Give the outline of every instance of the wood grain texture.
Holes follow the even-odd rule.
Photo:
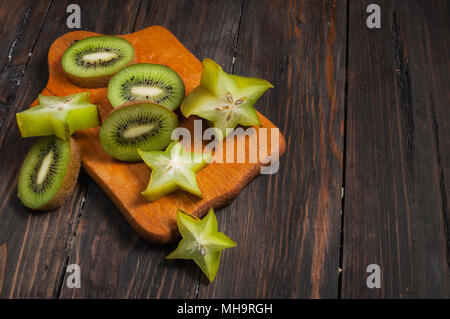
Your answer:
[[[149,245],[138,237],[109,199],[97,186],[93,186],[87,194],[85,207],[75,238],[69,262],[79,264],[84,273],[82,289],[69,289],[63,285],[60,298],[71,298],[97,297],[104,298],[196,298],[198,281],[200,273],[198,267],[190,261],[163,259],[177,246],[160,247]],[[183,0],[166,2],[160,1],[143,1],[135,26],[136,31],[155,24],[168,28],[197,58],[210,57],[219,62],[227,72],[231,70],[232,62],[241,6],[241,1],[216,1],[212,2]],[[114,258],[111,258],[111,245],[114,245]],[[220,222],[222,209],[216,214]],[[92,229],[103,229],[99,233]],[[85,247],[95,247],[91,251]],[[101,280],[96,278],[101,274]],[[209,29],[213,33],[205,32]],[[129,279],[123,280],[123,276]]]
[[[281,162],[280,171],[276,174],[257,179],[233,202],[221,212],[220,228],[238,243],[236,248],[225,251],[218,276],[211,285],[202,276],[198,298],[336,298],[338,289],[339,236],[340,225],[344,100],[346,1],[284,1],[244,1],[234,69],[235,74],[251,74],[265,78],[274,84],[275,88],[262,98],[259,109],[281,128],[287,139],[287,151]]]
[[[17,176],[23,160],[34,139],[21,139],[15,120],[15,113],[25,109],[44,88],[48,78],[46,58],[51,43],[60,35],[69,31],[65,25],[66,8],[70,1],[58,1],[52,4],[48,1],[28,1],[26,5],[21,3],[26,8],[25,13],[29,18],[17,16],[20,24],[24,23],[22,33],[18,30],[18,42],[12,50],[11,63],[6,76],[1,76],[6,79],[15,74],[13,64],[23,65],[18,70],[23,74],[7,89],[15,94],[7,100],[7,111],[0,130],[0,161],[2,185],[0,187],[1,202],[0,207],[0,247],[2,258],[0,265],[0,297],[5,298],[50,298],[58,296],[72,240],[76,229],[78,217],[81,212],[87,188],[91,181],[85,173],[80,173],[79,182],[71,198],[58,210],[46,213],[34,213],[24,207],[17,198]],[[107,15],[110,10],[104,1],[89,1],[89,6],[94,10],[85,12],[84,19],[93,21],[88,25],[92,30],[103,31],[97,15]],[[120,26],[125,18],[116,17],[115,25]],[[11,30],[15,30],[16,26],[12,23]],[[135,2],[136,9],[141,2]],[[132,6],[133,2],[128,2],[127,6]],[[0,15],[4,14],[2,9]]]
[[[376,1],[382,8],[382,30],[368,30],[365,25],[367,1],[348,1],[350,25],[345,29],[346,1],[196,1],[180,0],[94,1],[6,0],[0,2],[0,35],[0,233],[0,297],[124,298],[285,297],[448,297],[449,238],[450,132],[448,64],[449,38],[448,1]],[[78,3],[82,10],[82,30],[111,34],[124,34],[157,24],[166,27],[198,58],[210,57],[219,62],[227,72],[268,78],[276,87],[263,96],[256,107],[281,128],[289,143],[278,174],[258,177],[229,205],[217,211],[219,229],[237,241],[238,246],[224,252],[217,279],[209,286],[197,266],[189,261],[163,259],[177,244],[164,247],[150,245],[138,237],[106,195],[82,169],[75,194],[62,209],[48,214],[34,214],[24,209],[16,197],[16,174],[32,140],[20,138],[15,121],[15,112],[25,109],[45,86],[48,78],[46,58],[51,42],[69,31],[64,23],[68,3]],[[337,276],[339,210],[336,198],[340,197],[339,169],[345,172],[343,271],[340,288]],[[344,87],[342,78],[345,56],[341,43],[349,31],[347,127],[345,131],[342,108]],[[378,262],[382,268],[382,288],[370,290],[365,286],[367,264]],[[81,265],[82,289],[66,288],[66,264]],[[342,133],[348,145],[343,150]]]
[[[347,159],[345,188],[343,269],[342,298],[449,298],[449,270],[444,210],[448,208],[442,201],[441,173],[446,170],[436,148],[442,148],[436,138],[436,126],[448,128],[448,115],[437,123],[435,111],[448,108],[448,83],[434,81],[433,95],[440,98],[431,99],[430,85],[426,83],[426,77],[442,76],[439,70],[448,69],[448,58],[430,60],[425,54],[428,47],[427,37],[434,37],[449,25],[444,14],[439,13],[448,5],[443,2],[395,1],[377,1],[382,9],[382,29],[367,29],[362,13],[371,1],[358,1],[350,5],[349,42]],[[382,278],[380,289],[369,289],[366,285],[366,269],[369,264],[377,264],[381,266]],[[430,26],[425,27],[422,18],[427,6],[434,6],[433,11],[435,15],[426,17]]]
[[[450,63],[448,57],[450,38],[449,32],[440,32],[440,30],[450,30],[450,22],[446,16],[450,9],[448,1],[432,1],[430,5],[424,5],[420,2],[414,1],[404,10],[397,12],[399,21],[405,21],[411,16],[419,17],[417,24],[405,25],[404,40],[409,49],[410,54],[417,62],[411,70],[413,78],[424,79],[422,83],[413,88],[413,92],[420,89],[423,99],[421,103],[429,107],[438,159],[439,177],[439,186],[440,186],[443,223],[446,240],[446,252],[447,264],[450,269],[450,139],[450,111],[448,113],[450,97],[450,86],[449,75]],[[420,46],[417,46],[416,36],[420,35]]]

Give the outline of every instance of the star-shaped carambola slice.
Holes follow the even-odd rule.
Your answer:
[[[90,96],[89,92],[83,92],[63,97],[39,95],[39,105],[22,112],[16,114],[17,123],[22,136],[25,137],[55,135],[63,139],[68,140],[71,134],[76,131],[93,127],[100,125],[100,118],[98,106],[90,103]]]
[[[204,154],[200,153],[186,152],[180,142],[174,141],[169,145],[165,151],[146,151],[138,150],[139,154],[143,160],[152,170],[149,184],[146,189],[142,193],[149,201],[154,201],[163,196],[178,189],[184,190],[201,198],[202,195],[197,182],[196,173],[209,163],[211,159],[211,154]]]
[[[211,59],[203,59],[203,70],[200,86],[194,89],[183,101],[181,105],[181,111],[184,116],[188,117],[194,114],[198,116],[213,122],[214,126],[222,133],[223,137],[227,136],[232,130],[225,130],[228,128],[234,129],[237,125],[252,126],[259,126],[260,124],[256,111],[253,106],[256,101],[266,90],[274,86],[266,80],[256,78],[246,77],[229,74],[223,71],[221,67]]]
[[[165,258],[170,259],[193,259],[212,283],[216,275],[219,267],[222,250],[228,248],[235,247],[236,243],[223,233],[219,232],[216,217],[212,208],[202,220],[178,210],[177,214],[177,219],[178,229],[183,238],[176,249]]]

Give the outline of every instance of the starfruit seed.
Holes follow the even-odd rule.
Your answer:
[[[232,96],[228,91],[226,95],[227,99],[227,100],[229,103],[233,103],[233,97]]]

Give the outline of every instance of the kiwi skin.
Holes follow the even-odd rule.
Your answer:
[[[107,87],[110,79],[116,74],[87,78],[75,76],[68,73],[62,68],[67,79],[74,84],[81,87],[90,88],[98,88]],[[124,68],[137,63],[136,55],[134,55],[132,59]]]
[[[38,208],[34,208],[34,210],[45,211],[49,210],[53,210],[63,205],[65,201],[72,193],[77,180],[80,169],[81,163],[81,159],[80,152],[78,146],[75,141],[71,137],[70,142],[70,157],[65,176],[62,184],[60,189],[53,199],[43,206]]]

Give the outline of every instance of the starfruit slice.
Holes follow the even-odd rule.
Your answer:
[[[183,238],[176,249],[165,258],[170,259],[193,259],[207,277],[212,282],[216,276],[219,267],[222,250],[228,248],[235,247],[236,243],[223,233],[218,231],[217,219],[212,208],[207,215],[202,219],[186,214],[179,210],[177,213],[177,221],[179,232]]]
[[[142,193],[149,201],[154,201],[163,196],[178,189],[191,193],[201,198],[202,195],[197,182],[196,173],[209,163],[212,154],[204,154],[200,153],[186,152],[180,142],[174,141],[169,145],[165,151],[147,151],[137,150],[143,161],[152,169],[150,181],[147,187]]]
[[[268,89],[274,86],[267,81],[259,78],[246,77],[228,74],[216,63],[212,60],[207,58],[203,60],[204,69],[202,74],[200,86],[194,89],[183,101],[181,105],[181,111],[184,116],[188,117],[194,114],[211,122],[221,133],[224,138],[238,125],[249,126],[260,126],[260,122],[256,111],[253,106],[260,96]]]
[[[16,114],[17,123],[22,136],[25,137],[55,135],[63,139],[68,140],[71,134],[76,131],[93,127],[100,125],[100,118],[98,106],[90,103],[90,96],[89,92],[83,92],[63,97],[39,95],[39,105],[22,112]]]

